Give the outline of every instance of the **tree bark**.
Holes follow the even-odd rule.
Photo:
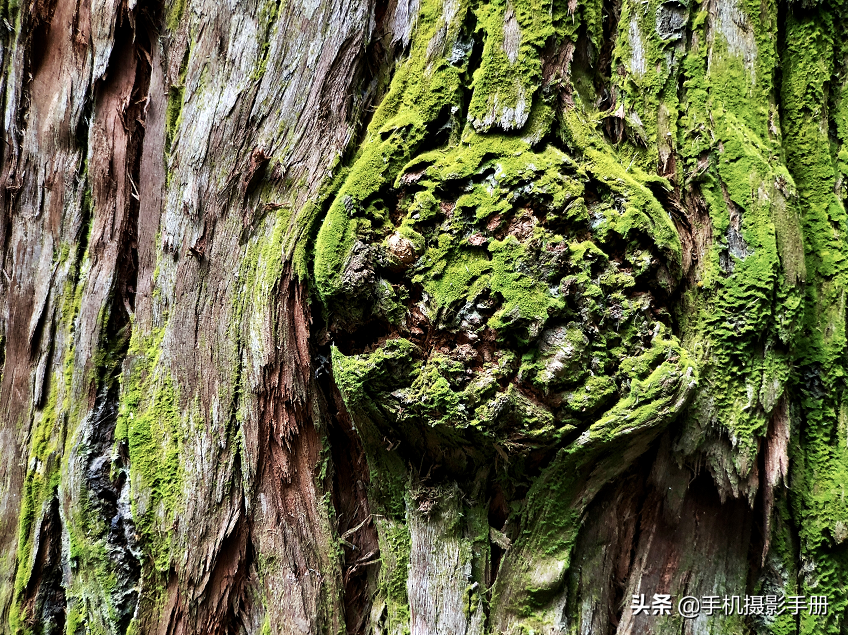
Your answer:
[[[848,8],[843,3],[729,0],[396,0],[211,2],[0,0],[0,86],[4,142],[0,147],[0,633],[262,633],[437,634],[848,633],[848,413],[846,340],[848,119]],[[824,596],[827,613],[652,615],[635,612],[630,598],[642,596]]]

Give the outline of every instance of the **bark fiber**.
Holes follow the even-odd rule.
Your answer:
[[[0,634],[273,634],[427,635],[848,634],[848,313],[848,6],[841,0],[176,0],[0,0],[0,568]],[[629,598],[639,594],[828,596],[826,615],[636,616]]]

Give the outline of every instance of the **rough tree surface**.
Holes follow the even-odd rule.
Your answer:
[[[848,7],[844,0],[177,0],[0,0],[0,616],[0,633],[12,635],[365,634],[375,635],[848,634],[848,347],[846,343],[848,272]],[[629,598],[638,595],[817,595],[830,600],[826,615],[636,616]]]

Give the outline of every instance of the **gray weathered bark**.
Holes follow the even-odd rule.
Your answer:
[[[594,0],[208,2],[8,1],[0,5],[0,86],[4,142],[0,147],[0,631],[11,633],[468,633],[844,633],[848,603],[845,289],[848,283],[844,177],[848,175],[846,8],[840,3]],[[629,599],[639,595],[823,595],[831,602],[826,615],[658,617],[633,614]]]

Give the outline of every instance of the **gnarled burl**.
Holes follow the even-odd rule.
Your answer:
[[[844,634],[848,628],[848,350],[846,343],[848,120],[848,7],[843,0],[511,0],[175,1],[0,0],[0,91],[3,141],[0,150],[0,634],[274,634],[429,635]],[[646,615],[632,610],[632,595],[824,597],[825,614]]]

